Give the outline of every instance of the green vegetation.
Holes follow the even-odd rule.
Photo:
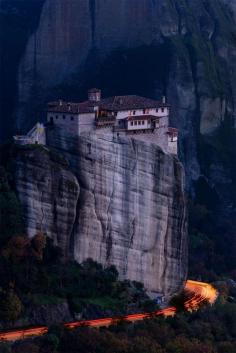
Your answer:
[[[23,223],[21,209],[18,201],[16,196],[14,192],[11,188],[8,181],[8,176],[6,170],[0,164],[0,243],[9,237],[23,232]]]
[[[157,318],[146,320],[133,325],[126,322],[120,323],[109,328],[96,329],[82,328],[72,331],[64,331],[62,328],[56,327],[50,329],[48,335],[41,338],[34,339],[33,342],[25,342],[15,343],[9,350],[10,353],[28,352],[28,344],[34,346],[34,350],[29,352],[50,353],[73,353],[77,352],[105,353],[191,353],[236,353],[236,347],[235,337],[236,333],[236,304],[228,303],[223,304],[220,300],[215,307],[208,307],[191,314],[186,313],[177,315],[176,317],[167,319]]]
[[[67,301],[70,307],[71,313],[79,313],[90,306],[96,307],[96,311],[100,311],[101,315],[104,310],[111,310],[119,315],[125,314],[130,304],[136,303],[138,310],[145,308],[147,296],[142,285],[136,282],[122,281],[118,281],[118,273],[114,265],[103,269],[103,266],[89,259],[81,264],[72,261],[65,264],[62,258],[60,249],[54,246],[51,240],[46,238],[43,234],[37,233],[32,240],[24,236],[15,236],[9,239],[0,249],[0,288],[2,292],[2,297],[0,309],[0,320],[4,321],[8,320],[15,321],[22,314],[27,317],[28,309],[43,305],[49,305],[59,304]],[[14,292],[11,284],[14,284]],[[26,308],[22,313],[23,306]],[[157,308],[153,303],[153,308]]]
[[[2,293],[0,293],[0,319],[6,322],[14,322],[20,315],[23,309],[22,303],[17,295],[12,288],[7,291],[2,291]]]

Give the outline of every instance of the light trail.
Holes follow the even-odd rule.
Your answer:
[[[143,313],[133,314],[121,317],[112,317],[93,320],[83,320],[69,323],[65,323],[63,326],[68,329],[73,329],[81,327],[94,327],[96,328],[110,326],[116,324],[122,320],[129,322],[136,322],[141,320],[148,319],[161,315],[166,317],[170,316],[174,316],[176,313],[176,307],[170,307],[165,309],[160,310],[150,313]],[[184,304],[187,310],[192,311],[198,309],[202,303],[206,301],[212,305],[213,305],[217,298],[218,294],[217,290],[212,286],[210,284],[188,280],[186,284],[185,289],[191,296]],[[49,329],[47,326],[41,326],[39,327],[26,328],[10,331],[0,332],[0,341],[13,341],[25,339],[27,338],[45,335]]]

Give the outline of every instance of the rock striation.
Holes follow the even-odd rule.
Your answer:
[[[76,139],[69,138],[60,131],[53,130],[48,133],[49,143],[54,149],[63,153],[70,162],[70,170],[56,152],[50,152],[41,148],[20,150],[15,159],[15,179],[17,193],[22,205],[28,234],[32,236],[39,230],[45,231],[62,249],[65,256],[69,256],[80,262],[88,258],[92,258],[106,266],[115,264],[122,279],[126,278],[142,282],[148,290],[163,293],[168,296],[181,288],[186,278],[187,261],[186,207],[184,193],[184,173],[180,162],[174,157],[164,154],[160,148],[154,145],[131,139],[102,135],[89,134]]]
[[[54,128],[48,132],[48,142],[51,148],[63,154],[70,163],[70,171],[50,160],[47,153],[38,149],[28,152],[20,152],[16,160],[16,170],[15,175],[17,193],[24,209],[25,218],[29,235],[33,234],[41,227],[63,250],[64,254],[80,262],[90,257],[105,266],[113,264],[117,267],[121,278],[142,282],[149,291],[164,293],[167,297],[182,288],[187,274],[187,252],[186,209],[184,190],[184,171],[178,159],[164,153],[158,146],[128,138],[115,137],[111,135],[87,134],[78,138],[67,137],[63,131]]]
[[[14,161],[14,177],[16,186],[16,190],[21,204],[27,233],[29,237],[33,237],[38,231],[43,231],[54,240],[55,245],[60,246],[65,257],[69,255],[70,239],[76,216],[76,207],[79,196],[79,185],[76,177],[69,171],[64,159],[58,157],[58,155],[44,148],[39,147],[35,149],[29,148],[19,148]]]

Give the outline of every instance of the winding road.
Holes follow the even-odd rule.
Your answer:
[[[118,322],[122,319],[130,322],[134,322],[153,317],[162,315],[166,317],[175,315],[176,311],[176,307],[171,307],[160,310],[150,313],[145,313],[133,314],[122,317],[114,318],[105,318],[93,320],[86,320],[68,323],[64,323],[64,327],[68,329],[74,329],[80,327],[86,326],[99,328],[100,327],[109,326]],[[190,311],[197,310],[201,304],[201,303],[206,302],[213,304],[217,298],[218,294],[216,289],[212,286],[210,284],[188,280],[184,289],[190,294],[188,298],[185,303],[185,307]],[[39,327],[27,328],[8,331],[0,332],[0,341],[14,341],[24,339],[31,337],[41,336],[47,333],[49,329],[47,326],[41,326]]]

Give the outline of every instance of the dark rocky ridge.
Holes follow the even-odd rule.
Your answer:
[[[41,11],[44,0],[24,1],[26,0],[0,0],[0,78],[1,76],[0,85],[0,142],[4,141],[12,135],[15,131],[15,122],[16,118],[14,114],[14,110],[17,103],[18,90],[17,85],[17,79],[19,63],[24,52],[28,40],[33,31],[37,29]]]

